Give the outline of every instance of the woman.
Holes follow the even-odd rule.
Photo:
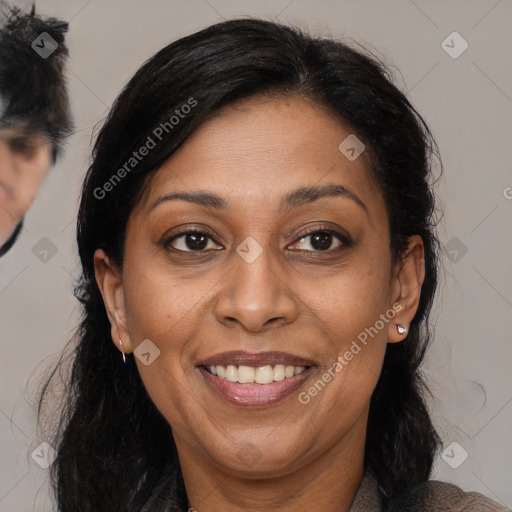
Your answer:
[[[437,282],[438,256],[431,168],[436,146],[426,125],[376,60],[342,43],[310,37],[295,29],[262,20],[248,19],[224,22],[172,43],[144,64],[120,94],[98,136],[82,192],[78,223],[78,243],[83,272],[78,295],[83,305],[83,318],[56,444],[58,456],[51,469],[60,511],[255,510],[389,511],[420,510],[505,510],[478,493],[465,493],[450,484],[427,482],[440,441],[428,415],[419,368],[430,339],[428,319]]]

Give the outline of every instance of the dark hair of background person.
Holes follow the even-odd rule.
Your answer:
[[[0,0],[0,128],[13,128],[22,135],[26,146],[32,136],[45,136],[52,145],[52,163],[55,163],[61,149],[63,138],[69,134],[72,128],[72,120],[65,80],[64,67],[69,53],[65,41],[65,34],[68,29],[68,23],[54,18],[45,19],[35,14],[35,8],[30,13],[26,13],[15,7],[10,7],[4,2]],[[45,59],[32,48],[33,41],[45,31],[59,46]],[[18,141],[14,141],[13,150],[22,150]]]
[[[419,369],[432,333],[428,321],[438,280],[439,243],[435,230],[436,207],[432,188],[433,160],[440,155],[428,126],[401,91],[391,81],[389,70],[368,51],[353,48],[350,44],[308,35],[299,29],[258,19],[238,19],[219,23],[170,44],[144,63],[118,96],[97,137],[90,166],[83,185],[77,227],[77,240],[83,273],[74,293],[83,306],[83,318],[72,345],[70,374],[59,424],[53,442],[59,454],[51,469],[52,482],[61,512],[82,511],[139,510],[159,483],[179,464],[170,426],[152,402],[142,383],[132,354],[125,365],[111,338],[109,320],[94,276],[93,253],[100,247],[121,267],[127,221],[152,176],[203,122],[217,114],[220,108],[256,94],[291,95],[313,99],[329,111],[364,142],[370,159],[371,170],[385,197],[390,223],[392,263],[399,261],[410,235],[420,235],[424,243],[426,274],[418,309],[405,341],[387,346],[382,372],[371,399],[364,464],[373,471],[386,498],[393,497],[411,485],[429,479],[440,441],[431,421],[424,397],[427,390]],[[198,105],[176,125],[148,155],[101,199],[96,199],[94,191],[105,184],[145,142],[152,131],[192,97]],[[67,360],[64,353],[41,391],[39,407],[40,419],[52,381]]]

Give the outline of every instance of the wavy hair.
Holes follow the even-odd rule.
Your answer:
[[[93,253],[100,247],[121,267],[127,221],[151,177],[202,123],[224,106],[257,94],[286,94],[310,98],[326,108],[365,143],[370,156],[371,170],[383,193],[389,214],[392,262],[399,262],[410,235],[419,235],[423,239],[426,273],[418,309],[404,343],[388,344],[380,377],[371,399],[365,451],[365,467],[372,469],[387,500],[409,486],[429,479],[439,440],[428,413],[420,367],[430,338],[429,317],[437,284],[439,244],[435,229],[435,201],[433,191],[433,160],[439,154],[428,126],[395,84],[388,69],[370,52],[349,43],[309,35],[298,28],[258,19],[233,19],[212,26],[171,43],[145,62],[119,94],[95,141],[91,163],[83,184],[77,226],[77,243],[83,272],[74,294],[82,304],[83,318],[72,344],[72,363],[57,431],[53,440],[58,456],[50,471],[60,512],[91,511],[140,510],[170,469],[180,467],[170,426],[149,398],[132,355],[125,366],[111,339],[109,320],[94,276]],[[192,97],[198,102],[193,111],[165,133],[157,146],[103,197],[98,193],[161,123],[165,122]],[[52,379],[67,359],[63,356],[41,392],[40,414]]]

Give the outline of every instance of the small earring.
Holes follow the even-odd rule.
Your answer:
[[[397,325],[397,329],[399,334],[403,334],[407,332],[407,328],[400,325]]]
[[[126,363],[125,353],[123,352],[122,351],[123,362]],[[122,347],[123,345],[121,338],[120,340],[119,338],[119,342]]]

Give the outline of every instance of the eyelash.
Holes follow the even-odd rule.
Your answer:
[[[323,233],[334,236],[342,245],[334,249],[320,250],[296,249],[291,249],[294,251],[313,253],[331,253],[336,252],[344,248],[348,248],[352,247],[352,239],[346,234],[327,227],[318,226],[311,230],[301,234],[292,244],[292,245],[312,235],[319,233]],[[201,250],[193,250],[185,251],[170,247],[172,242],[186,235],[202,235],[217,243],[211,236],[208,231],[199,229],[190,229],[190,228],[174,235],[163,240],[162,244],[166,249],[170,249],[178,253],[193,254],[193,253],[200,254],[210,252],[203,249]]]

